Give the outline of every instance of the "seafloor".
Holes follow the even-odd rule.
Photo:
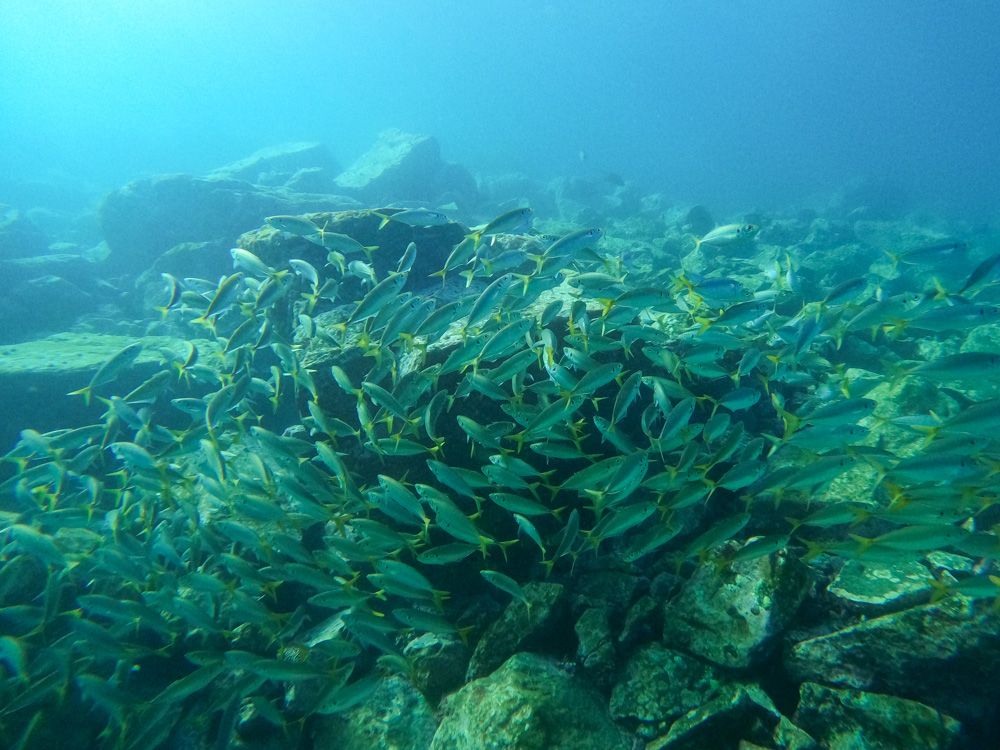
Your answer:
[[[859,180],[811,208],[721,216],[604,173],[540,184],[522,176],[482,177],[442,160],[434,139],[391,131],[346,171],[316,143],[275,148],[205,176],[167,175],[131,182],[80,215],[32,205],[0,211],[0,263],[10,290],[0,305],[0,483],[0,743],[11,748],[433,748],[983,748],[999,733],[998,518],[1000,341],[996,241],[989,229],[923,212],[892,186]]]

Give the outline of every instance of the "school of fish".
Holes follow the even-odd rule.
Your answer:
[[[312,716],[342,712],[370,696],[383,672],[412,669],[407,643],[418,637],[476,639],[463,614],[483,595],[531,605],[522,585],[547,576],[570,582],[577,564],[645,565],[666,559],[679,574],[786,551],[810,560],[821,554],[887,565],[944,549],[976,561],[975,574],[938,581],[931,596],[997,597],[996,564],[1000,549],[992,506],[997,497],[1000,400],[987,392],[1000,377],[1000,353],[961,346],[974,327],[1000,322],[994,274],[1000,255],[974,263],[964,241],[890,249],[868,269],[845,269],[809,286],[798,277],[809,261],[789,247],[756,269],[728,255],[759,241],[755,224],[727,224],[692,242],[714,264],[699,271],[640,268],[602,250],[603,229],[588,226],[556,238],[534,232],[534,210],[523,206],[470,231],[430,280],[409,278],[420,247],[411,243],[380,279],[371,260],[383,253],[306,217],[271,216],[268,226],[327,254],[326,266],[295,257],[278,269],[243,247],[232,249],[233,272],[218,281],[165,277],[162,317],[190,330],[187,356],[164,351],[162,370],[129,393],[115,387],[143,347],[137,342],[111,358],[74,394],[107,407],[97,424],[42,434],[28,430],[3,458],[17,470],[3,486],[1,590],[36,579],[40,596],[0,609],[0,658],[9,676],[0,685],[0,723],[7,746],[29,748],[70,694],[106,719],[102,747],[153,748],[173,732],[188,697],[202,693],[208,711],[220,714],[219,747],[246,709],[287,731],[301,731]],[[880,400],[911,384],[930,384],[948,408],[885,416]],[[448,224],[447,215],[425,209],[382,209],[373,220],[427,227]],[[825,490],[852,475],[863,490],[844,500]],[[922,340],[943,341],[931,357]]]

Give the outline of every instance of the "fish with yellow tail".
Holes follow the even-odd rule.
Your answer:
[[[735,223],[718,227],[714,229],[700,239],[691,234],[695,241],[695,252],[704,244],[715,246],[723,246],[747,242],[751,240],[758,234],[760,229],[757,225],[746,223]]]

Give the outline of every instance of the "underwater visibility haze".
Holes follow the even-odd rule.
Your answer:
[[[1000,441],[1000,223],[997,143],[1000,11],[987,3],[544,2],[260,2],[5,0],[0,5],[0,563],[0,745],[21,750],[243,748],[247,750],[531,747],[587,749],[986,748],[1000,732]]]

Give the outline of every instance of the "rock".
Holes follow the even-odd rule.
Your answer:
[[[651,596],[643,596],[630,606],[626,614],[625,621],[619,636],[619,643],[622,648],[627,648],[634,644],[651,640],[657,632],[662,632],[662,606]]]
[[[373,205],[386,202],[425,201],[438,205],[446,202],[474,203],[478,198],[474,179],[459,165],[448,165],[442,160],[437,140],[430,136],[407,134],[394,128],[381,132],[372,148],[335,179],[338,190]]]
[[[700,660],[677,651],[673,651],[655,642],[639,649],[629,660],[621,677],[612,692],[609,711],[615,719],[638,725],[638,733],[648,739],[660,733],[680,716],[705,703],[717,693],[718,685],[711,667]]]
[[[631,602],[640,580],[637,576],[619,571],[598,568],[592,571],[581,572],[574,585],[575,596],[573,602],[574,610],[602,606],[610,607],[615,613],[622,613]]]
[[[943,601],[868,620],[852,627],[797,643],[786,652],[783,662],[791,678],[803,682],[818,682],[833,686],[889,694],[922,702],[970,724],[991,711],[1000,696],[1000,687],[993,678],[1000,666],[1000,612],[957,596]]]
[[[881,695],[855,690],[838,690],[811,683],[804,683],[800,690],[800,701],[794,722],[831,750],[851,750],[864,747],[876,747],[882,750],[909,750],[914,747],[923,750],[943,750],[957,746],[961,729],[960,722],[920,703],[888,695]]]
[[[33,224],[29,218],[16,209],[0,204],[0,260],[28,257],[44,253],[48,244],[44,234]]]
[[[824,217],[819,217],[812,220],[809,226],[808,232],[801,244],[812,249],[831,248],[858,242],[851,223],[841,221],[834,221]]]
[[[242,180],[198,177],[178,173],[135,181],[106,195],[98,209],[99,222],[111,252],[110,261],[117,274],[135,276],[149,268],[163,252],[183,242],[211,242],[234,243],[241,234],[261,226],[267,216],[278,214],[300,214],[312,211],[346,209],[357,205],[353,200],[335,196],[291,193],[280,188],[258,186]]]
[[[40,332],[68,327],[73,320],[86,311],[91,301],[91,295],[65,278],[49,274],[27,280],[9,291],[4,303],[5,309],[0,314],[0,333],[6,341],[22,340],[25,334],[36,335]]]
[[[99,367],[123,348],[139,340],[144,344],[143,350],[130,368],[122,372],[115,382],[97,390],[95,395],[106,395],[110,392],[124,394],[136,387],[162,368],[161,348],[170,350],[183,359],[188,349],[186,340],[167,337],[148,337],[137,339],[131,337],[80,333],[63,333],[35,341],[0,347],[0,414],[5,415],[0,425],[0,445],[10,446],[16,443],[20,429],[30,428],[40,432],[96,424],[107,407],[93,397],[89,407],[85,406],[82,396],[68,396],[68,392],[85,387]],[[205,341],[196,341],[201,357],[207,357],[217,349]]]
[[[420,750],[430,747],[437,728],[433,712],[425,699],[408,680],[398,675],[393,675],[383,679],[370,697],[364,702],[341,715],[324,717],[315,731],[313,747],[317,750]]]
[[[737,740],[746,740],[752,743],[796,750],[821,750],[815,740],[780,714],[774,704],[760,688],[754,685],[729,685],[720,689],[719,696],[690,711],[672,724],[667,734],[647,744],[645,750],[697,750],[732,747]]]
[[[285,189],[300,193],[333,193],[335,188],[335,182],[327,170],[317,167],[299,169],[285,182]]]
[[[71,327],[78,318],[93,311],[102,303],[119,299],[120,293],[112,286],[103,282],[98,275],[100,266],[81,255],[58,254],[0,260],[0,276],[6,283],[5,293],[0,299],[0,341],[12,343],[28,340]]]
[[[372,253],[372,263],[378,279],[382,279],[397,268],[400,258],[411,241],[417,245],[417,255],[408,278],[407,291],[428,286],[440,288],[440,280],[429,275],[442,268],[454,245],[463,239],[467,230],[462,224],[454,223],[429,227],[413,227],[397,221],[390,221],[380,229],[382,218],[370,210],[308,213],[304,217],[330,232],[347,235],[365,247],[378,247]],[[302,237],[278,231],[269,226],[263,226],[240,236],[238,246],[254,253],[266,263],[276,268],[285,268],[290,257],[305,260],[321,271],[328,261],[329,250]],[[364,293],[360,280],[349,274],[342,281],[341,299],[361,299]],[[348,256],[346,260],[369,260],[360,254]]]
[[[681,227],[683,231],[691,233],[698,237],[702,237],[716,227],[716,221],[706,207],[699,205],[694,205],[687,213],[681,222]]]
[[[590,681],[599,689],[603,691],[612,686],[617,664],[617,656],[609,621],[608,609],[604,607],[593,607],[585,611],[577,621],[574,629],[578,640],[577,661]]]
[[[856,179],[845,185],[838,192],[837,201],[839,210],[845,214],[859,208],[864,208],[866,216],[875,219],[888,219],[901,217],[911,210],[913,203],[908,191],[902,185],[887,178],[874,178],[869,177]]]
[[[543,650],[546,643],[563,639],[566,629],[566,605],[563,585],[539,582],[529,582],[522,587],[531,607],[530,612],[522,601],[515,600],[508,605],[501,616],[490,626],[476,645],[469,665],[466,680],[473,680],[489,674],[515,653],[528,650]]]
[[[808,222],[803,222],[793,219],[791,220],[777,220],[770,223],[766,230],[762,231],[759,241],[767,244],[784,246],[795,245],[804,241],[809,234],[810,226]]]
[[[135,284],[143,300],[143,307],[152,318],[158,315],[152,308],[166,304],[169,298],[166,283],[160,274],[168,273],[179,279],[192,277],[213,281],[234,272],[233,261],[230,251],[232,243],[216,241],[217,242],[185,242],[172,247],[157,258],[151,268],[141,274]]]
[[[470,657],[469,648],[457,639],[426,633],[406,644],[404,655],[413,660],[413,678],[417,688],[433,703],[437,702],[443,695],[459,688],[464,684]]]
[[[246,158],[212,171],[206,177],[210,179],[225,179],[246,181],[253,184],[275,186],[287,185],[290,189],[294,189],[291,184],[303,170],[318,170],[325,176],[322,181],[327,185],[319,190],[303,190],[295,188],[298,192],[331,192],[334,177],[341,171],[337,162],[324,144],[311,142],[281,144],[263,149]]]
[[[599,699],[581,683],[545,659],[529,654],[520,653],[513,656],[489,676],[470,683],[444,701],[441,721],[431,745],[431,750],[485,750],[489,748],[518,748],[526,750],[630,750],[632,742],[611,720]]]
[[[891,565],[882,565],[849,560],[845,564],[827,590],[843,602],[869,616],[885,614],[925,602],[931,587],[929,583],[935,579],[926,566],[916,561],[902,562]]]
[[[48,276],[56,276],[82,288],[93,288],[98,284],[96,264],[79,254],[58,253],[5,260],[0,260],[0,276],[7,285],[13,285]]]
[[[792,619],[811,586],[808,569],[794,557],[780,552],[767,557],[736,563],[720,573],[714,565],[701,565],[676,598],[665,604],[663,641],[673,647],[689,651],[722,666],[744,668],[758,665],[768,658],[778,636]]]

